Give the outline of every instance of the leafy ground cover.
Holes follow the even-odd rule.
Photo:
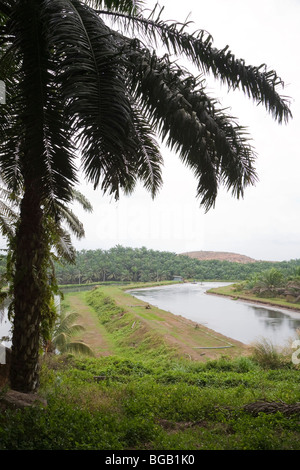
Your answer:
[[[94,319],[98,319],[101,331],[108,341],[111,353],[94,357],[72,356],[51,356],[43,359],[40,394],[47,400],[47,406],[21,409],[3,408],[0,417],[0,450],[176,450],[300,450],[299,402],[300,398],[300,381],[299,366],[292,363],[289,357],[278,356],[271,364],[253,352],[234,357],[220,352],[219,357],[197,360],[177,354],[178,350],[164,342],[158,331],[142,328],[140,332],[140,343],[132,345],[133,313],[120,304],[121,294],[118,300],[96,290],[85,294]]]

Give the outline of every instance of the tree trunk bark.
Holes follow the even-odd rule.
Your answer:
[[[10,385],[13,390],[27,393],[36,391],[39,385],[39,356],[41,316],[42,312],[43,286],[45,279],[43,273],[43,266],[45,258],[45,247],[43,231],[43,214],[40,204],[40,197],[33,184],[26,188],[21,207],[20,221],[16,235],[14,289],[13,310],[14,314],[12,348],[10,372]]]

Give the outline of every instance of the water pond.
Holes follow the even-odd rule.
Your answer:
[[[227,285],[229,283],[219,283],[210,282],[206,283],[185,283],[144,289],[130,290],[131,295],[154,306],[192,320],[224,335],[249,345],[254,341],[264,338],[270,341],[275,345],[284,346],[290,339],[294,339],[296,335],[296,329],[300,329],[300,312],[241,301],[207,294],[206,290],[216,287]]]
[[[132,295],[141,300],[165,310],[192,320],[226,336],[242,342],[248,344],[263,337],[271,341],[275,345],[284,346],[291,339],[295,338],[297,329],[300,329],[300,312],[295,312],[290,310],[250,303],[207,294],[206,291],[214,287],[228,285],[228,283],[219,283],[210,282],[206,283],[187,283],[128,291]],[[10,334],[11,325],[7,317],[6,308],[0,315],[0,339]],[[10,347],[11,341],[2,341],[1,343]]]

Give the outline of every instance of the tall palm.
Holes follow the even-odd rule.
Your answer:
[[[206,93],[203,77],[195,77],[169,58],[173,53],[186,57],[204,73],[210,73],[233,88],[239,88],[256,101],[263,104],[278,122],[286,121],[290,116],[288,102],[277,91],[283,83],[274,71],[269,71],[264,67],[247,66],[243,60],[237,60],[227,48],[220,50],[213,47],[212,38],[203,32],[191,36],[181,24],[163,22],[155,12],[145,17],[141,8],[143,2],[136,0],[0,0],[0,39],[2,47],[0,73],[6,77],[7,105],[2,105],[0,111],[0,168],[11,190],[15,191],[22,181],[24,193],[16,239],[16,275],[14,281],[14,330],[11,369],[11,386],[17,390],[30,391],[38,387],[38,349],[41,312],[47,303],[45,269],[47,263],[49,240],[42,221],[49,214],[56,216],[55,200],[68,204],[73,186],[77,180],[75,150],[79,148],[82,168],[87,180],[118,198],[121,190],[130,193],[139,179],[154,197],[162,184],[161,173],[162,160],[155,135],[165,141],[193,171],[198,181],[197,195],[207,210],[215,203],[219,185],[224,184],[237,197],[243,196],[245,187],[255,182],[254,153],[245,130]],[[155,49],[157,43],[165,47],[167,54],[158,58]],[[118,21],[116,30],[107,23],[112,18]]]
[[[56,220],[50,215],[44,218],[44,229],[48,234],[49,244],[48,273],[48,298],[47,309],[43,314],[42,328],[44,337],[47,337],[56,318],[56,310],[52,308],[52,299],[54,295],[58,293],[58,289],[55,272],[55,262],[62,264],[68,263],[75,264],[76,260],[76,251],[72,243],[71,234],[81,239],[85,234],[83,225],[70,207],[64,204],[55,202],[56,210]],[[18,224],[20,203],[22,199],[21,194],[10,194],[0,176],[0,204],[0,230],[2,234],[7,240],[6,273],[0,278],[0,303],[7,299],[12,298],[9,308],[9,316],[14,316],[14,301],[13,297],[14,291],[11,281],[15,278],[15,253],[14,249],[16,232],[15,234],[15,229]],[[92,207],[89,201],[78,190],[72,189],[72,202],[76,202],[80,204],[85,211],[92,212]],[[10,288],[2,292],[2,287],[6,286],[9,282]]]

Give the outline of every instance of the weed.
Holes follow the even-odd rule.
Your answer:
[[[272,342],[264,338],[252,344],[252,355],[254,360],[262,367],[266,369],[275,369],[279,368],[283,366],[283,358],[280,354],[276,347],[272,343]]]

